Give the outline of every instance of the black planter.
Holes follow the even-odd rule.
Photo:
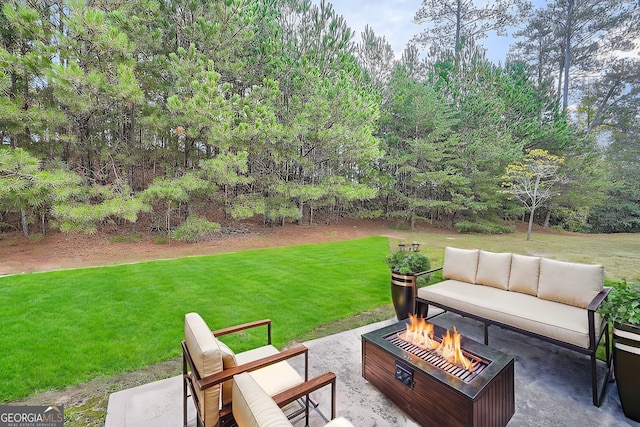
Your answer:
[[[402,320],[408,318],[409,313],[414,314],[414,302],[416,294],[416,276],[412,274],[405,274],[391,271],[391,294],[394,307],[398,320]]]
[[[640,422],[640,391],[640,326],[627,324],[615,323],[613,330],[614,345],[613,346],[613,355],[614,371],[620,400],[625,416],[635,421]]]

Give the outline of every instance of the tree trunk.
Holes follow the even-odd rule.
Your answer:
[[[563,98],[562,111],[566,113],[568,106],[569,75],[570,62],[571,46],[571,34],[572,28],[573,10],[574,0],[568,0],[567,5],[567,18],[565,27],[566,35],[565,33],[564,67]]]
[[[456,16],[456,27],[455,42],[455,46],[454,50],[457,54],[461,49],[461,42],[460,38],[461,28],[461,14],[462,2],[463,1],[459,0],[457,1]]]
[[[21,224],[24,237],[29,237],[29,231],[28,227],[27,214],[25,208],[21,209]]]
[[[591,133],[596,123],[606,108],[606,104],[607,104],[609,99],[613,94],[616,89],[620,84],[620,79],[612,85],[604,99],[601,103],[593,119],[590,123],[587,132],[587,136]]]
[[[552,209],[550,208],[548,208],[543,227],[544,229],[548,229],[549,227],[550,219],[552,211]]]
[[[531,234],[533,222],[535,208],[533,207],[532,206],[530,213],[527,236],[526,240],[529,241],[531,237]]]

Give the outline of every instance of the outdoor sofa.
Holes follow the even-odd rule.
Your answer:
[[[415,304],[416,311],[427,316],[429,304],[479,321],[484,324],[484,343],[488,346],[488,325],[494,325],[540,339],[590,356],[593,404],[600,407],[609,374],[610,364],[609,337],[608,326],[595,311],[607,296],[610,288],[604,287],[604,273],[603,266],[558,261],[542,257],[490,252],[476,249],[463,249],[446,247],[442,269],[444,281],[418,289]],[[605,337],[607,371],[599,394],[598,389],[596,350],[603,336]]]

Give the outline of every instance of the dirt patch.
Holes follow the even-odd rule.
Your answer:
[[[368,237],[375,235],[387,235],[392,231],[384,221],[345,220],[337,224],[302,226],[291,225],[268,227],[249,223],[233,227],[226,227],[225,231],[210,240],[196,243],[187,243],[168,239],[166,235],[161,233],[140,233],[130,236],[104,231],[93,235],[54,233],[38,239],[27,239],[17,232],[0,234],[0,275],[25,273],[117,264],[229,252],[244,250],[326,242]]]

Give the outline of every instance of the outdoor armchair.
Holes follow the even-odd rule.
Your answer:
[[[302,345],[281,352],[271,345],[271,321],[267,319],[213,331],[208,326],[198,313],[187,313],[185,317],[185,338],[182,342],[183,358],[183,422],[187,426],[187,413],[188,397],[191,396],[196,410],[197,426],[202,427],[225,426],[233,422],[232,399],[233,376],[248,371],[252,377],[269,396],[275,396],[306,382],[308,378],[308,349]],[[236,354],[216,337],[265,325],[267,329],[267,342],[264,346]],[[304,355],[304,374],[300,375],[287,361],[291,357]],[[308,407],[309,401],[307,397],[302,408],[289,416],[294,416],[306,413],[308,418]],[[304,396],[305,393],[295,396],[296,399]]]
[[[265,392],[249,373],[243,373],[235,376],[232,390],[233,400],[233,414],[238,427],[291,427],[292,425],[287,416],[282,412],[281,407],[285,405],[290,401],[278,402],[278,396],[274,399]],[[335,419],[335,375],[330,372],[324,375],[325,381],[308,381],[296,387],[296,394],[305,393],[307,394],[331,383],[332,402],[331,421],[324,427],[353,427],[352,423],[341,417]]]

